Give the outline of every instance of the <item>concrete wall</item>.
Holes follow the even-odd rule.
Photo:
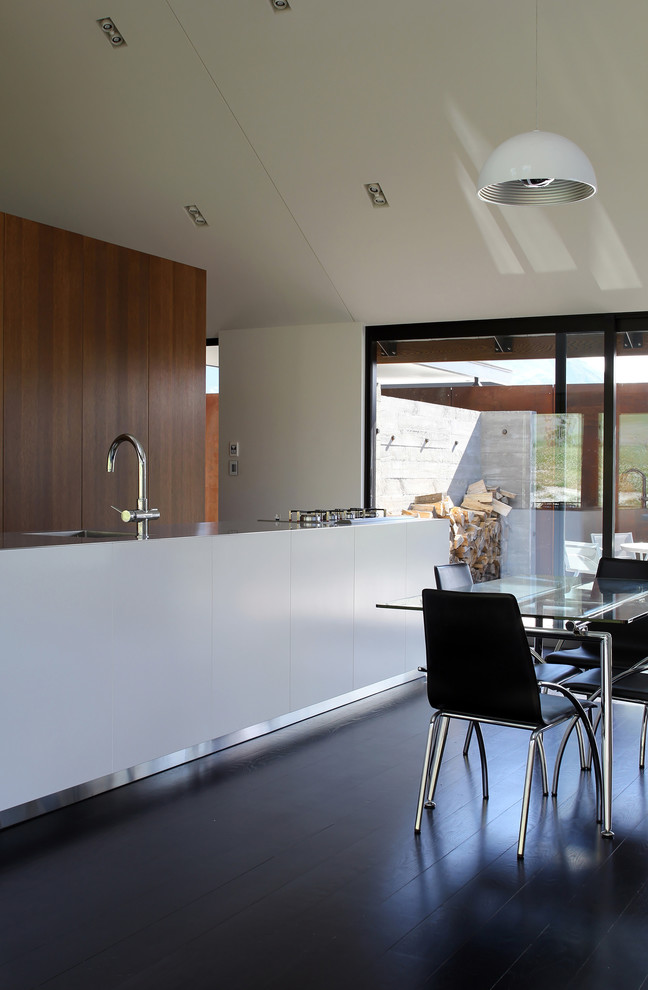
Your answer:
[[[364,374],[363,327],[358,323],[223,331],[219,334],[220,354],[220,399],[219,518],[225,520],[273,518],[277,512],[285,519],[290,508],[325,508],[363,505],[363,406]],[[229,442],[239,442],[238,477],[231,477],[228,472]]]
[[[479,479],[481,469],[480,412],[379,395],[377,401],[377,423],[378,429],[376,459],[376,504],[395,514],[408,507],[417,495],[447,491],[456,503],[460,503],[468,484]]]
[[[455,504],[460,504],[468,485],[482,478],[490,485],[497,485],[517,495],[511,513],[502,521],[503,573],[530,573],[535,568],[535,514],[531,507],[534,478],[534,412],[482,412],[378,395],[377,478],[377,504],[396,514],[410,505],[416,495],[447,491]]]
[[[481,438],[482,474],[488,485],[496,485],[517,495],[512,510],[503,522],[502,539],[503,543],[502,566],[502,575],[531,573],[535,571],[536,551],[536,529],[535,510],[530,506],[535,480],[534,431],[535,413],[528,411],[486,411],[480,417]]]

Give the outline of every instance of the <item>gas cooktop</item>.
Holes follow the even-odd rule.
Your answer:
[[[277,514],[274,521],[278,523],[286,523],[298,525],[302,527],[308,527],[331,526],[349,524],[358,519],[371,519],[386,516],[386,510],[378,508],[355,508],[341,509],[291,509],[287,519],[283,519]]]

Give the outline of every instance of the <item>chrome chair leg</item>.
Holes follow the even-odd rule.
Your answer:
[[[483,799],[486,800],[489,798],[489,790],[488,777],[487,762],[484,742],[480,724],[475,722],[470,725],[474,726],[475,734],[477,739],[480,756],[482,776],[482,783]]]
[[[428,798],[425,804],[425,808],[435,808],[434,798],[441,762],[445,748],[450,720],[445,716],[441,716],[438,730],[433,741],[431,771],[430,769]]]
[[[542,781],[543,796],[547,796],[549,792],[548,787],[548,780],[546,756],[542,734],[538,736],[537,740],[538,752],[540,758]]]
[[[433,798],[441,760],[447,736],[449,719],[437,712],[431,718],[428,733],[415,819],[415,834],[420,833],[423,807],[434,808]],[[427,802],[425,796],[429,780],[429,796]]]
[[[592,764],[592,753],[590,748],[585,755],[584,742],[582,738],[581,720],[577,720],[576,727],[578,733],[581,762],[581,770],[591,772]],[[590,723],[595,734],[601,721],[601,711],[599,707],[594,718],[589,720],[589,725]]]
[[[594,766],[596,790],[597,822],[603,822],[603,788],[601,764],[597,745],[594,730],[584,710],[583,709],[580,718],[585,728],[588,737],[590,748],[590,758]],[[597,717],[600,719],[600,709]]]
[[[474,731],[477,739],[480,756],[482,779],[483,798],[488,800],[489,794],[487,763],[486,753],[482,734],[480,724],[474,720],[469,723],[464,744],[463,751],[464,758],[468,755],[468,750],[473,732]],[[431,792],[428,798],[427,806],[433,806],[432,796]]]
[[[463,752],[463,756],[467,757],[475,723],[474,722],[470,722],[467,729],[464,743]]]
[[[529,743],[526,768],[522,807],[518,841],[517,854],[517,858],[523,858],[528,820],[530,798],[535,752],[536,734],[532,733]]]
[[[600,762],[598,754],[598,750],[593,732],[590,725],[588,732],[588,737],[590,732],[592,733],[589,743],[590,747],[590,762],[594,759],[596,783],[597,822],[602,821],[602,786]],[[569,727],[563,737],[555,763],[554,770],[551,793],[553,797],[557,796],[558,781],[560,768],[564,751],[565,744],[571,731]]]
[[[582,771],[591,771],[592,761],[591,747],[586,754],[583,732],[582,721],[578,716],[574,716],[570,721],[563,735],[556,757],[552,782],[551,794],[555,797],[557,793],[558,779],[560,769],[566,746],[572,731],[576,728],[579,750],[580,763]],[[600,709],[596,716],[593,727],[593,732],[596,732],[600,719]]]
[[[583,730],[579,719],[576,719],[575,728],[576,728],[579,751],[581,770],[590,770],[590,761],[586,755],[583,734]]]
[[[436,714],[431,717],[429,726],[419,792],[415,822],[415,833],[420,833],[420,829],[423,809],[432,753],[433,741],[435,733],[437,715]]]
[[[578,717],[574,716],[569,722],[567,727],[563,734],[558,750],[555,761],[551,792],[552,796],[556,796],[557,792],[559,773],[566,746],[572,731],[578,722]],[[581,769],[585,771],[586,767],[584,753],[581,753]]]
[[[431,761],[437,745],[441,722],[441,717],[438,712],[434,722],[429,759],[428,764],[426,787],[429,782]],[[424,807],[429,809],[435,807],[435,803],[432,799],[431,793],[425,801]]]
[[[601,720],[601,709],[599,708],[594,719],[589,723],[591,724],[593,733],[595,734],[597,730]],[[586,769],[591,771],[592,761],[592,752],[590,747],[590,749],[587,760],[587,765]]]
[[[450,719],[437,712],[431,718],[429,727],[418,799],[414,830],[416,834],[420,833],[423,809],[431,809],[435,808],[434,797],[441,763],[447,739]],[[471,723],[474,728],[479,748],[482,776],[482,788],[484,801],[489,798],[487,762],[485,748],[481,727],[478,722]]]
[[[644,706],[643,713],[640,741],[640,753],[639,768],[643,770],[645,767],[646,738],[648,726],[648,706]]]
[[[567,689],[560,686],[559,690],[566,696],[570,698],[575,707],[578,714],[576,716],[583,726],[588,738],[590,753],[590,761],[594,764],[596,794],[597,822],[603,822],[603,789],[601,763],[595,735],[595,729],[592,725],[585,709],[576,697]],[[553,796],[557,796],[557,789],[560,765],[565,743],[573,727],[573,718],[563,738],[555,764],[552,791]],[[600,720],[600,709],[598,709],[595,724]]]

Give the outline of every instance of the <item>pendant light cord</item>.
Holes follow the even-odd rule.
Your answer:
[[[538,0],[536,0],[535,5],[535,112],[535,129],[538,130]]]

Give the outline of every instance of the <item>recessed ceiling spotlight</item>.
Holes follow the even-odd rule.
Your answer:
[[[365,188],[372,202],[375,207],[387,207],[389,204],[385,196],[379,183],[374,182],[372,183],[365,184]]]
[[[112,47],[126,46],[126,43],[122,34],[118,30],[112,18],[104,17],[97,20],[97,21],[102,31],[108,39]]]
[[[206,220],[199,209],[195,204],[191,204],[184,207],[190,217],[197,226],[204,226],[208,225]]]
[[[290,5],[288,0],[270,0],[270,3],[274,10],[278,12],[282,12],[290,9]]]

